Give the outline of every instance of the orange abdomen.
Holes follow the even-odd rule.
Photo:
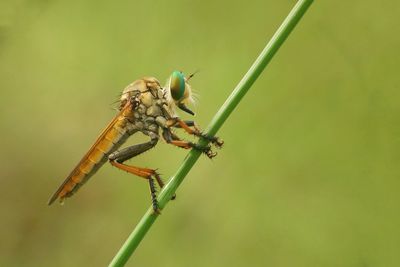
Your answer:
[[[58,189],[49,200],[49,205],[53,203],[58,197],[61,201],[65,198],[71,196],[107,161],[108,155],[118,149],[120,145],[124,143],[129,136],[129,134],[126,126],[129,122],[124,115],[125,109],[131,105],[127,105],[113,120],[106,128],[97,139],[93,146],[89,150],[59,188]]]

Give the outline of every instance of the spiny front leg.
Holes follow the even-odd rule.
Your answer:
[[[174,118],[175,122],[174,127],[183,129],[189,134],[195,135],[195,136],[204,138],[205,139],[209,141],[213,144],[218,148],[222,147],[224,143],[223,140],[215,136],[211,136],[207,134],[202,133],[194,121],[184,121],[178,118]]]
[[[203,147],[195,143],[190,142],[182,140],[177,136],[173,133],[171,131],[169,128],[164,128],[162,133],[163,137],[167,143],[186,149],[190,149],[193,148],[205,154],[210,158],[216,157],[217,153],[212,151],[210,145],[208,145],[205,147]]]

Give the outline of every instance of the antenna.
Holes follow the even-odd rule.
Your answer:
[[[189,75],[186,79],[186,81],[189,81],[193,76],[199,72],[199,70],[196,70],[195,72]]]

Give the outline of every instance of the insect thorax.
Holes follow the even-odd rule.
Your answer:
[[[134,110],[133,109],[129,119],[131,132],[142,131],[145,135],[149,131],[158,134],[159,128],[157,122],[161,119],[167,119],[168,115],[162,107],[164,106],[168,111],[170,109],[168,103],[165,92],[156,79],[151,77],[138,80],[127,86],[123,92],[121,99],[121,105],[125,104],[127,100],[134,101],[135,105]]]

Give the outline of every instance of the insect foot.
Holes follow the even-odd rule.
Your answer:
[[[205,147],[203,147],[198,144],[194,143],[190,143],[190,146],[195,149],[207,155],[207,157],[211,159],[217,155],[217,153],[211,150],[211,146],[209,145],[208,145]]]
[[[153,213],[157,215],[161,215],[161,211],[158,207],[157,205],[157,207],[153,207]]]
[[[201,133],[200,132],[200,136],[204,138],[209,141],[218,148],[222,148],[222,147],[224,143],[224,141],[218,137],[212,136],[207,134]]]
[[[217,152],[212,151],[211,148],[209,149],[204,153],[206,154],[208,158],[212,159],[213,158],[217,155]]]
[[[218,148],[222,148],[223,144],[224,146],[224,141],[218,137],[212,137],[214,138],[210,141]]]

